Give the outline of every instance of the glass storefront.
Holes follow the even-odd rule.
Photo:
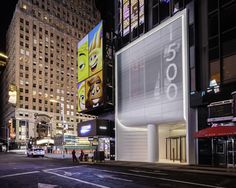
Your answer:
[[[166,159],[174,162],[177,161],[182,162],[186,162],[186,136],[180,136],[178,137],[170,137],[166,138]]]
[[[159,128],[159,162],[174,163],[185,163],[187,162],[186,157],[186,128],[185,124],[175,124],[171,125],[160,125]],[[163,147],[164,145],[165,143],[165,147]]]

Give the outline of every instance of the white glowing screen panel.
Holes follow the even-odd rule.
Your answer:
[[[185,20],[185,13],[181,16],[177,16],[167,23],[164,23],[146,34],[134,42],[117,52],[116,57],[116,79],[117,97],[116,101],[117,117],[122,125],[131,126],[143,125],[153,123],[155,124],[182,121],[185,119],[185,109],[186,103],[185,99],[187,94],[187,74],[186,47],[185,43],[187,39],[185,29],[186,31]]]

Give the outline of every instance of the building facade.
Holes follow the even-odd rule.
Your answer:
[[[7,132],[7,136],[11,135],[9,127],[12,125],[13,136],[9,138],[10,142],[20,143],[24,145],[30,137],[36,138],[53,137],[61,133],[66,128],[66,134],[77,135],[77,122],[92,119],[96,116],[80,114],[77,111],[77,44],[80,39],[100,21],[100,12],[96,9],[94,0],[85,1],[73,0],[75,1],[23,0],[19,0],[17,5],[7,33],[7,53],[9,57],[8,62],[1,81],[3,104],[1,123],[3,132]],[[8,89],[11,84],[16,85],[17,99],[15,103],[9,103]]]
[[[236,75],[235,67],[235,34],[236,24],[230,18],[235,16],[236,5],[234,1],[229,1],[161,0],[153,0],[149,1],[143,0],[132,1],[126,0],[117,0],[115,12],[116,38],[116,138],[116,159],[121,160],[126,160],[196,164],[223,165],[235,165],[235,140],[233,107],[235,103],[233,99]],[[212,134],[200,138],[200,131],[216,126],[225,127],[230,125],[229,133]],[[224,161],[219,162],[217,152],[217,147]],[[218,119],[214,119],[216,110]],[[220,108],[213,108],[217,103]]]

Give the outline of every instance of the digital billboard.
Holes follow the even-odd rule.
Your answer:
[[[188,86],[186,40],[187,42],[186,29],[186,18],[185,14],[177,14],[177,16],[171,18],[166,22],[158,26],[122,49],[116,53],[116,117],[121,124],[128,126],[143,126],[149,124],[158,124],[176,122],[181,122],[185,120],[187,115],[186,111],[187,107]]]
[[[90,110],[103,104],[103,70],[102,72],[103,66],[103,22],[101,21],[98,25],[93,28],[78,44],[78,111],[81,112],[86,110]]]
[[[121,22],[123,25],[123,31],[122,31],[124,36],[128,34],[129,32],[129,27],[131,24],[131,31],[133,31],[133,29],[138,27],[138,20],[140,25],[144,23],[144,0],[130,0],[132,1],[126,0],[120,0],[120,4],[122,4],[123,5],[120,12],[120,18]]]

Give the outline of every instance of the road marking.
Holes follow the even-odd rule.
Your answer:
[[[76,175],[80,175],[82,173],[77,172],[73,173],[71,172],[63,171],[65,176],[71,176]]]
[[[108,175],[95,174],[95,176],[99,177],[100,178],[107,178],[116,180],[120,180],[129,182],[133,182],[133,180],[132,180],[121,178],[116,177]]]
[[[72,166],[68,167],[62,167],[58,168],[46,169],[42,170],[46,172],[47,171],[58,170],[69,169],[74,168],[78,168],[82,166]],[[86,165],[83,165],[84,168]]]
[[[105,170],[100,170],[106,172],[119,174],[126,175],[141,177],[155,179],[164,181],[168,181],[178,183],[193,185],[204,187],[217,188],[223,188],[225,187],[221,187],[212,185],[197,183],[185,181],[178,180],[166,178],[161,178],[150,176],[135,174],[130,173],[120,172]]]
[[[158,175],[168,175],[168,174],[160,172],[151,172],[138,170],[130,170],[128,171],[135,172],[140,173],[138,172],[144,173]]]
[[[38,188],[55,188],[59,186],[57,185],[47,184],[39,183],[38,184]]]
[[[0,176],[0,178],[12,177],[17,176],[26,175],[31,174],[38,173],[41,171],[30,171],[32,172],[27,172],[12,174]]]
[[[46,173],[53,174],[54,175],[68,179],[69,179],[79,182],[86,184],[92,185],[97,187],[104,188],[111,188],[106,186],[105,186],[93,183],[89,182],[74,178],[62,175],[52,172],[47,171],[43,171]]]

